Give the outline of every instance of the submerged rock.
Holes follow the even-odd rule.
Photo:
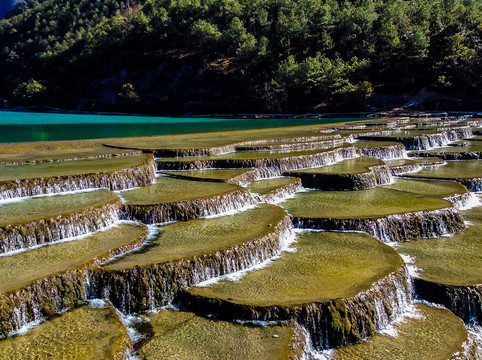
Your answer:
[[[409,174],[405,176],[407,177],[431,179],[446,180],[453,180],[458,182],[465,186],[469,191],[474,192],[482,191],[482,160],[465,160],[463,161],[448,161],[446,165],[439,167],[427,168],[415,174]]]
[[[459,210],[441,196],[435,196],[414,192],[391,189],[389,185],[372,189],[352,192],[346,191],[315,191],[299,193],[296,198],[285,201],[281,204],[288,212],[292,216],[294,225],[299,228],[318,229],[332,231],[362,231],[376,237],[385,242],[398,242],[421,238],[434,238],[443,235],[456,233],[466,228]]]
[[[205,181],[220,182],[224,182],[241,186],[247,186],[252,182],[259,179],[263,175],[256,169],[205,169],[207,170],[165,171],[160,171],[161,174],[181,179]]]
[[[354,360],[363,359],[384,360],[393,355],[398,359],[447,359],[470,360],[476,358],[474,341],[469,336],[462,322],[447,310],[434,308],[420,304],[415,304],[411,314],[407,314],[408,318],[394,326],[394,334],[377,334],[365,342],[336,350],[332,356],[333,360]]]
[[[275,178],[256,181],[252,183],[248,188],[250,192],[252,192],[257,201],[261,202],[274,203],[279,201],[285,198],[293,195],[297,192],[302,190],[301,180],[296,177],[281,177],[279,178]]]
[[[414,283],[418,294],[423,298],[429,301],[442,304],[466,321],[482,324],[482,274],[480,270],[482,266],[482,206],[462,212],[469,224],[467,230],[452,237],[435,239],[428,241],[419,241],[400,245],[399,251],[410,256],[415,266],[419,268],[417,276]]]
[[[112,307],[106,304],[104,308],[84,306],[56,317],[47,322],[40,325],[25,335],[14,337],[0,341],[0,358],[5,360],[32,359],[40,360],[51,359],[64,359],[83,360],[87,359],[106,360],[127,360],[132,347],[132,343],[124,326]]]
[[[412,179],[408,178],[400,178],[392,184],[385,188],[416,194],[441,198],[451,202],[455,206],[460,209],[462,209],[471,204],[474,200],[474,195],[469,192],[466,187],[459,183],[454,181],[423,179]]]
[[[283,325],[264,326],[260,325],[240,324],[221,321],[213,321],[197,316],[192,313],[165,310],[149,318],[152,333],[147,343],[139,349],[139,355],[142,359],[151,360],[175,358],[179,360],[201,359],[208,360],[228,359],[237,360],[255,359],[262,360],[280,359],[287,360],[301,359],[305,340],[299,325],[293,322]]]

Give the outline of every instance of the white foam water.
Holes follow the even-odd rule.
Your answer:
[[[148,317],[133,315],[126,315],[114,307],[113,307],[120,320],[126,329],[128,333],[128,335],[131,340],[133,344],[145,338],[145,336],[137,331],[134,326],[142,322],[148,322],[150,321]],[[140,360],[135,351],[130,351],[126,355],[127,360]],[[94,300],[101,302],[104,300]]]
[[[93,308],[108,308],[109,306],[109,302],[108,304],[105,300],[99,299],[93,299],[88,301],[90,306]]]
[[[160,227],[156,225],[147,225],[148,229],[148,235],[146,239],[142,245],[131,250],[115,256],[104,262],[102,265],[106,265],[117,260],[134,253],[141,251],[147,246],[149,246],[156,237],[158,235]],[[140,222],[123,220],[122,223],[128,223],[141,224]]]
[[[311,338],[309,333],[305,327],[301,326],[302,331],[305,339],[305,344],[302,356],[300,360],[330,360],[334,357],[335,349],[316,350],[313,346]]]
[[[469,197],[465,204],[458,209],[463,210],[467,210],[481,206],[482,206],[482,203],[480,195],[477,193],[471,193],[470,192]]]
[[[240,208],[234,209],[229,210],[218,214],[209,215],[201,217],[199,218],[204,219],[210,219],[217,218],[225,216],[230,216],[244,212],[255,208],[259,205],[256,203],[252,204],[250,204]]]
[[[400,257],[401,256],[405,263],[407,267],[407,269],[411,277],[419,277],[421,272],[424,270],[420,268],[415,265],[416,261],[416,258],[405,254],[399,253]]]
[[[476,349],[477,359],[482,359],[482,326],[473,324],[470,324],[466,326],[470,336],[475,340],[476,344]]]
[[[389,337],[397,337],[398,335],[397,327],[411,319],[424,319],[423,315],[419,312],[415,306],[415,303],[412,303],[404,308],[400,315],[395,318],[385,327],[379,331],[380,334]]]
[[[43,317],[39,316],[37,320],[29,322],[25,324],[18,329],[7,334],[6,338],[8,338],[16,336],[21,336],[25,335],[29,332],[36,328],[46,320]],[[0,339],[2,339],[1,336]]]

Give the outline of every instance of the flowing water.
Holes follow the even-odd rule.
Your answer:
[[[440,118],[343,119],[351,124],[322,124],[325,119],[273,119],[161,118],[118,116],[43,114],[0,112],[0,141],[69,139],[68,131],[75,130],[74,138],[153,135],[224,130],[220,136],[206,134],[142,137],[71,142],[10,144],[1,145],[0,166],[0,340],[0,356],[10,360],[31,352],[40,360],[52,356],[84,359],[88,347],[96,359],[152,359],[174,356],[179,359],[281,359],[383,359],[405,354],[410,358],[431,358],[475,359],[480,353],[480,325],[482,317],[480,214],[480,150],[471,143],[462,162],[426,157],[423,152],[448,153],[462,141],[478,142],[473,131],[481,122],[467,117]],[[97,348],[89,345],[87,333],[97,337]],[[65,347],[47,340],[62,335]],[[230,130],[276,127],[281,128],[243,132]],[[101,325],[102,334],[93,333],[92,322]],[[430,307],[419,302],[430,301]]]

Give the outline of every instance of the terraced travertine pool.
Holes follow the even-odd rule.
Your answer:
[[[336,299],[353,297],[359,293],[367,290],[375,283],[398,269],[402,262],[396,251],[366,234],[319,232],[301,235],[294,247],[294,251],[285,253],[279,259],[263,269],[249,273],[239,281],[225,281],[208,287],[193,287],[187,291],[190,295],[206,298],[219,299],[237,304],[245,304],[253,306],[287,306],[297,304],[305,304],[315,302],[326,302]]]
[[[482,356],[482,297],[480,224],[482,177],[477,140],[472,131],[480,127],[480,121],[469,117],[412,118],[408,116],[279,128],[210,133],[34,143],[0,144],[0,358],[10,359],[346,359],[475,359]]]
[[[83,175],[99,173],[112,172],[124,169],[143,165],[149,161],[151,157],[148,155],[133,155],[129,156],[118,156],[110,158],[84,159],[86,160],[55,162],[43,162],[36,164],[8,165],[0,167],[0,182],[19,179],[29,179],[49,177],[69,176],[78,175]]]

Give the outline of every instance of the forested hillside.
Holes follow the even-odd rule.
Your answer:
[[[405,104],[416,95],[429,107],[472,107],[480,101],[482,85],[482,0],[470,0],[234,0],[29,0],[20,4],[0,22],[0,95],[14,105],[43,105],[92,110],[180,113],[235,112],[298,112],[379,108],[391,108]]]

